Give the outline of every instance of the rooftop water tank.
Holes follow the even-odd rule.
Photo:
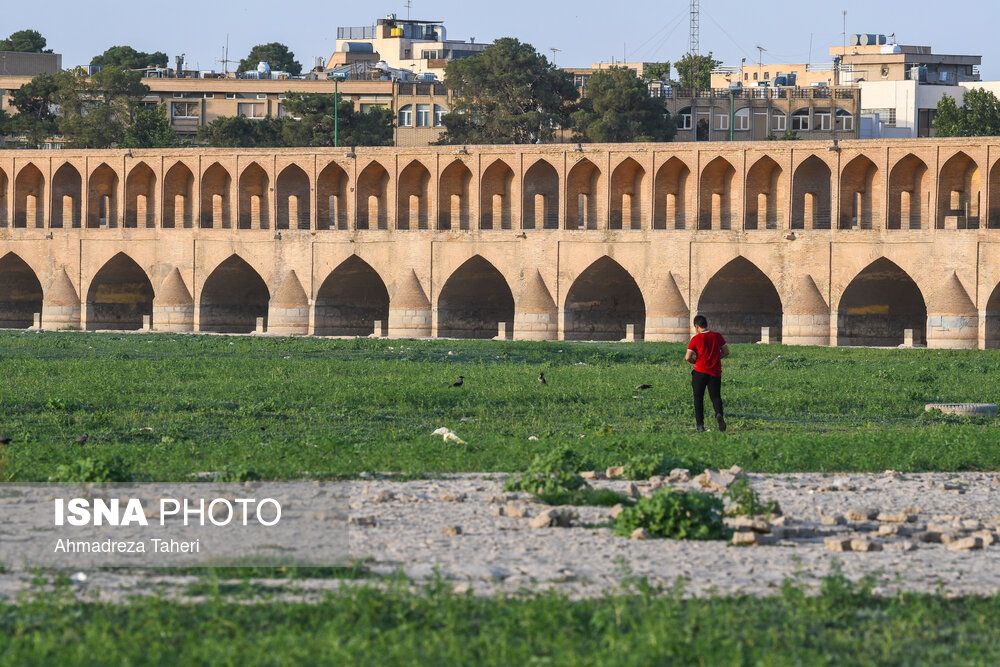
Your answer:
[[[257,69],[257,73],[262,77],[269,76],[271,72],[271,68],[268,62],[262,61],[258,63]]]

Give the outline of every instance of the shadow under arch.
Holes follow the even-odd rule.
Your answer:
[[[918,286],[906,272],[893,262],[883,257],[870,264],[853,279],[843,294],[838,307],[837,336],[838,346],[896,347],[903,343],[905,329],[912,329],[914,334],[914,345],[920,345],[926,343],[927,310],[925,301]]]
[[[314,334],[321,336],[368,336],[382,331],[375,332],[375,321],[381,321],[386,327],[388,322],[390,297],[385,283],[373,267],[356,255],[352,255],[333,270],[324,281],[316,294]]]
[[[438,299],[438,337],[447,338],[490,339],[498,337],[499,322],[506,322],[508,337],[512,334],[515,311],[515,304],[512,292],[505,278],[494,265],[477,254],[465,262],[447,279]]]
[[[640,341],[644,335],[646,312],[645,302],[640,289],[634,278],[617,262],[606,255],[594,262],[577,277],[567,294],[564,313],[564,336],[566,340],[620,341],[626,337],[628,324],[634,325],[635,338]]]
[[[698,304],[698,313],[707,317],[711,329],[720,333],[731,343],[754,343],[761,340],[762,327],[769,327],[771,340],[780,342],[783,310],[780,297],[772,281],[755,264],[740,255],[728,263],[709,280],[701,294]]]

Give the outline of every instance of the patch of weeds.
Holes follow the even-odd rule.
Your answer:
[[[71,463],[57,466],[55,473],[49,477],[49,482],[58,483],[125,483],[133,480],[132,474],[124,460],[115,455],[104,460],[89,458],[79,459]]]
[[[705,470],[706,464],[689,459],[683,459],[663,456],[651,453],[641,453],[633,456],[625,463],[624,478],[631,480],[645,480],[658,475],[666,475],[675,469],[686,469],[692,474],[699,474]]]
[[[714,495],[698,492],[684,492],[673,490],[661,490],[648,497],[641,498],[634,506],[626,508],[616,517],[614,529],[618,535],[628,536],[638,529],[643,528],[653,537],[681,540],[720,540],[728,538],[729,532],[723,524],[723,501]]]
[[[584,487],[587,483],[578,473],[582,466],[582,461],[578,453],[565,446],[536,456],[532,463],[524,473],[512,476],[507,480],[505,487],[507,491],[532,493],[537,495],[573,492]]]
[[[779,504],[775,501],[763,502],[748,480],[741,477],[731,484],[723,496],[726,516],[760,516],[771,515],[780,516],[782,512]]]
[[[217,476],[216,481],[224,483],[240,483],[260,481],[262,479],[261,475],[251,468],[244,465],[231,465],[223,469]]]
[[[596,489],[587,487],[569,491],[556,491],[536,494],[536,499],[543,503],[550,505],[564,505],[610,507],[621,504],[626,505],[631,503],[632,499],[618,492],[608,489]]]

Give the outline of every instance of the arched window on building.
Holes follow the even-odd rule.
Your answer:
[[[841,131],[850,132],[854,131],[854,115],[843,109],[839,109],[836,113],[836,130]]]
[[[692,110],[689,106],[680,110],[677,117],[677,130],[691,130],[693,126],[693,119]]]
[[[406,105],[401,107],[398,113],[398,127],[413,127],[413,109],[412,105]]]
[[[787,116],[782,112],[776,110],[772,112],[771,125],[772,132],[783,132],[787,131]]]
[[[811,121],[809,109],[800,109],[792,114],[791,121],[791,131],[807,131],[811,130]]]
[[[734,126],[736,131],[749,131],[751,128],[751,112],[750,108],[744,108],[736,111],[735,116],[735,124]]]
[[[433,119],[434,127],[444,127],[444,116],[449,112],[445,107],[438,105],[434,105],[433,110]]]

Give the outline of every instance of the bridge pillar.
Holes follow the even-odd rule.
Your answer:
[[[978,311],[961,282],[956,273],[952,273],[939,290],[933,294],[929,301],[927,327],[927,347],[933,349],[974,349],[978,347],[979,329]]]
[[[270,300],[268,309],[267,332],[274,335],[284,336],[307,335],[309,326],[309,300],[294,270],[288,270],[284,276],[280,285]]]
[[[528,279],[526,288],[520,299],[516,301],[514,327],[514,339],[519,340],[558,340],[558,309],[537,269],[532,277]]]
[[[51,285],[44,293],[41,317],[42,328],[49,330],[76,330],[81,328],[81,303],[77,292],[64,268],[57,273]]]
[[[691,333],[690,322],[690,313],[672,273],[668,273],[665,280],[658,282],[648,300],[647,314],[646,318],[644,340],[649,341],[676,342],[688,342]]]
[[[154,331],[181,333],[194,331],[194,300],[184,282],[179,270],[175,267],[155,292],[153,304],[153,315],[152,322]]]
[[[397,283],[390,299],[388,334],[390,338],[430,338],[432,333],[432,312],[430,303],[415,272],[411,269],[407,275]]]
[[[787,345],[803,345],[826,346],[830,345],[830,327],[831,317],[830,310],[812,277],[807,274],[800,279],[793,290],[792,298],[784,311],[782,319],[782,342]]]

